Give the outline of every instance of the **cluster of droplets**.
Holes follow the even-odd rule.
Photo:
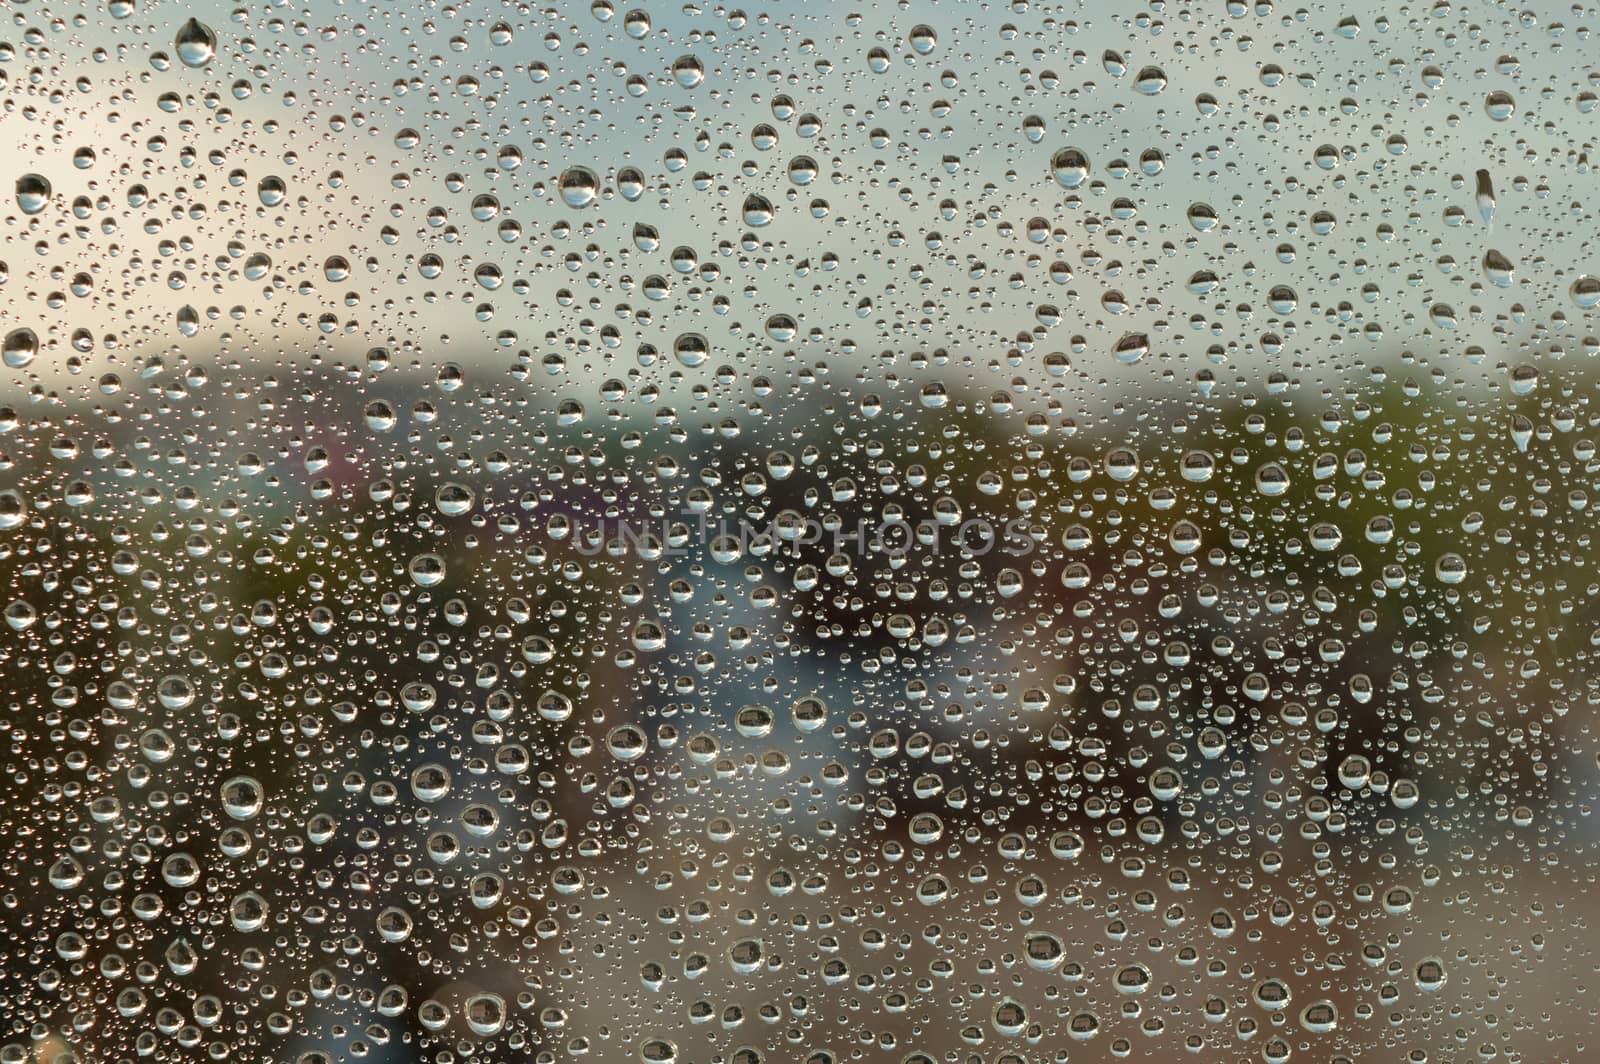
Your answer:
[[[0,270],[0,738],[0,806],[13,846],[0,861],[0,1064],[195,1059],[286,1062],[636,1059],[651,1064],[999,1064],[1075,1060],[1581,1060],[1594,1037],[1592,919],[1600,587],[1593,575],[1600,280],[1586,271],[1598,59],[1586,9],[1300,8],[1232,0],[1209,9],[1039,4],[617,8],[608,0],[543,8],[163,8],[115,1],[19,6],[0,41],[0,90],[18,158]]]

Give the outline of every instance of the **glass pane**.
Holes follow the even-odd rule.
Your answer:
[[[657,1064],[1584,1060],[1594,1042],[1600,591],[1594,560],[1600,262],[1595,261],[1596,10],[1582,5],[1170,3],[409,4],[17,0],[0,35],[0,121],[13,162],[0,257],[0,823],[0,1064],[197,1060],[294,1062],[635,1061]]]

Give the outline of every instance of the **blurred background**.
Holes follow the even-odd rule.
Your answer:
[[[0,1060],[607,1061],[1586,1060],[1592,1038],[1596,647],[1594,334],[1588,193],[1596,62],[1588,7],[994,4],[178,6],[15,3],[0,51],[17,192],[5,210],[0,459],[4,809],[13,846],[0,863]]]

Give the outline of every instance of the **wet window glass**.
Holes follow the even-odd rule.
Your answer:
[[[1058,1064],[1094,1061],[1580,1061],[1594,1053],[1600,592],[1595,539],[1600,492],[1600,253],[1595,249],[1600,10],[1582,3],[988,2],[483,2],[14,0],[0,36],[0,618],[0,1063],[536,1064]]]

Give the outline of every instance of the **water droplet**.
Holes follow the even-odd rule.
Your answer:
[[[192,17],[185,21],[178,31],[174,39],[174,47],[180,61],[186,66],[192,68],[201,68],[206,66],[215,58],[217,39],[211,28]]]

